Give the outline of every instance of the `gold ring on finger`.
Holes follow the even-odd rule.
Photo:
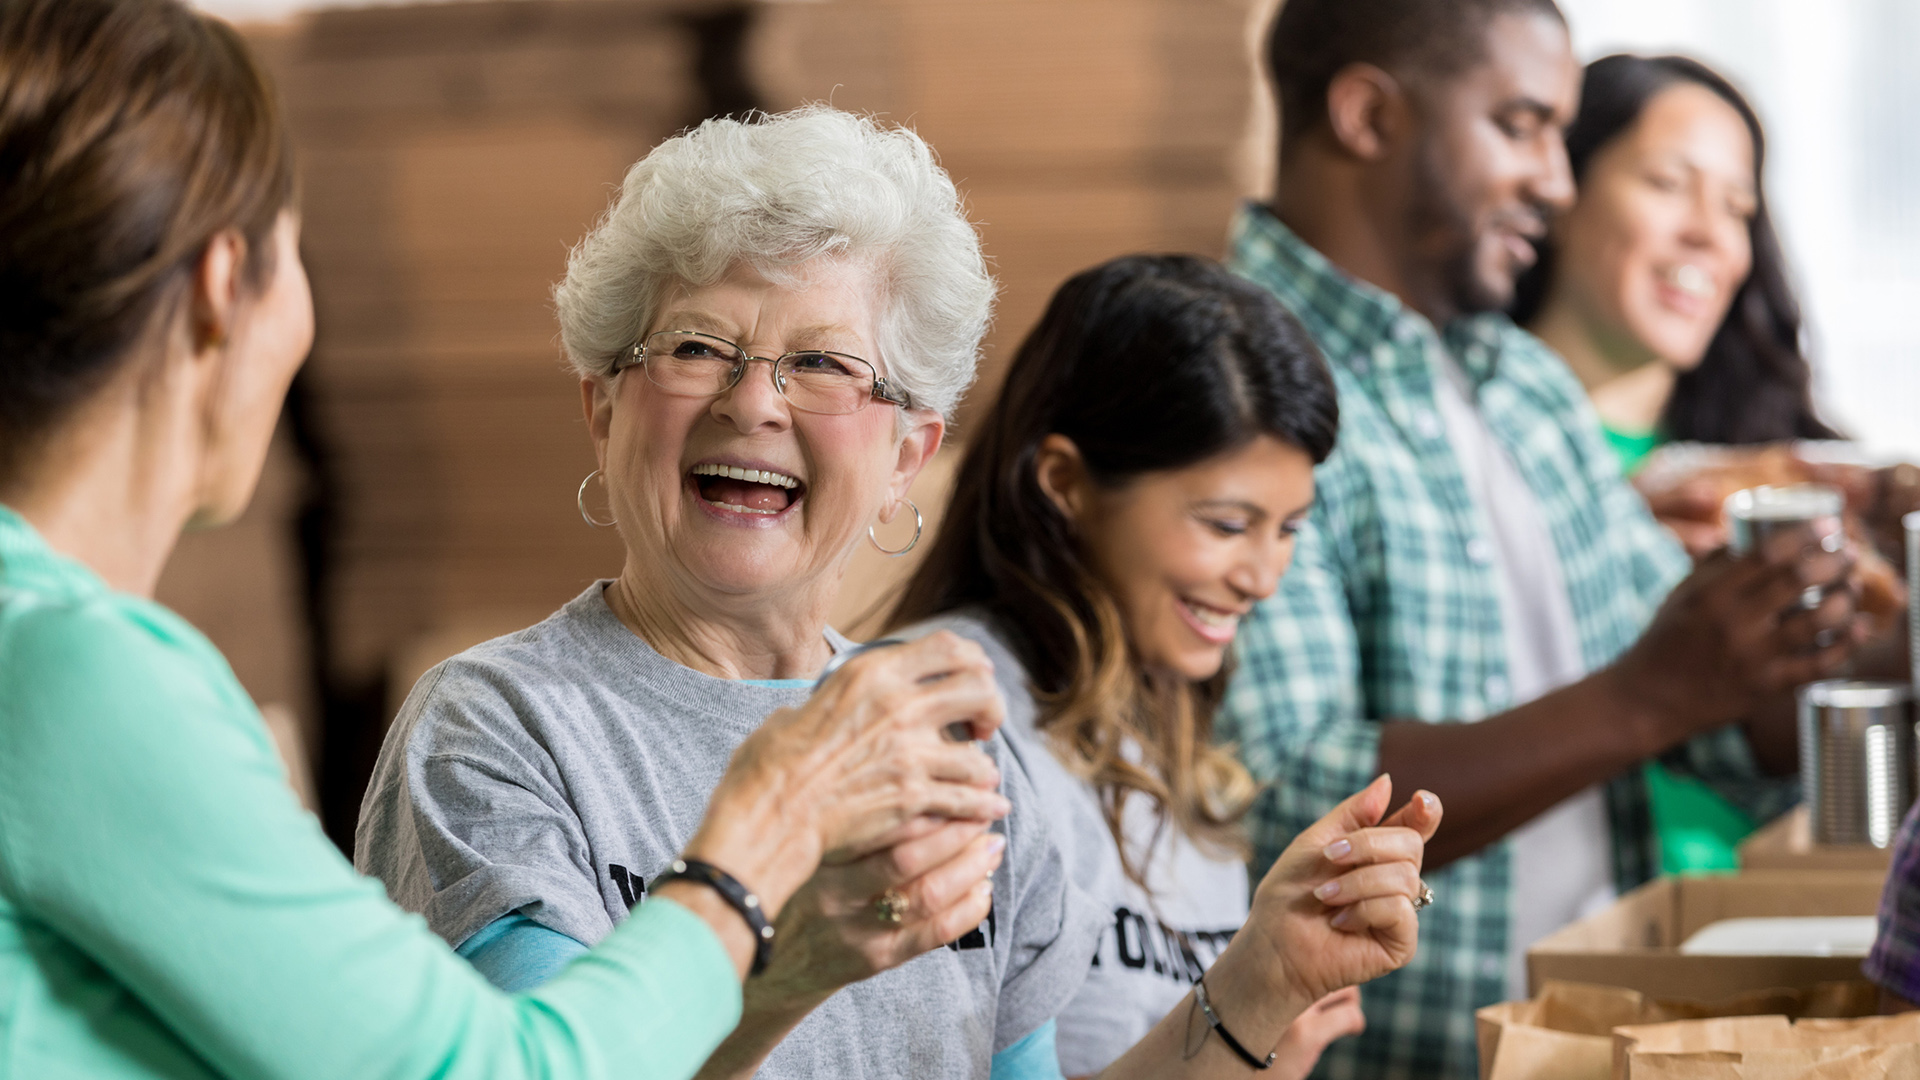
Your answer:
[[[908,896],[890,887],[874,900],[874,904],[877,916],[883,922],[890,924],[900,924],[910,910],[911,904]]]
[[[1432,889],[1421,879],[1418,893],[1412,900],[1412,908],[1417,912],[1429,906],[1434,902],[1435,896]]]

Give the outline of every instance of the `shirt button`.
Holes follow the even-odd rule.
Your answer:
[[[1494,561],[1493,545],[1484,537],[1475,536],[1466,543],[1466,553],[1472,562],[1479,565],[1487,565]]]
[[[1431,440],[1439,438],[1444,432],[1444,425],[1440,418],[1432,411],[1422,411],[1415,414],[1413,418],[1414,427],[1419,435],[1426,439]]]
[[[1488,955],[1480,958],[1478,966],[1482,976],[1487,978],[1502,977],[1506,974],[1506,962],[1498,956]]]
[[[1495,674],[1487,677],[1483,685],[1483,694],[1489,707],[1496,709],[1504,707],[1508,703],[1509,691],[1507,680],[1503,676]]]

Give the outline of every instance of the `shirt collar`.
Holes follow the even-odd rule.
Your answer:
[[[1244,204],[1233,225],[1230,240],[1231,261],[1239,272],[1274,292],[1303,323],[1330,361],[1343,364],[1357,376],[1431,370],[1424,348],[1404,347],[1436,341],[1448,350],[1476,386],[1493,377],[1504,328],[1511,324],[1502,313],[1487,313],[1457,318],[1438,335],[1429,321],[1389,292],[1347,274],[1299,237],[1266,206],[1251,202]],[[1383,343],[1401,347],[1378,348]]]
[[[11,588],[29,588],[39,591],[56,591],[68,594],[86,594],[105,591],[106,585],[93,571],[76,561],[54,551],[32,525],[10,507],[0,503],[0,594]]]

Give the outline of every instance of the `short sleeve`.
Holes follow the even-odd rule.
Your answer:
[[[1018,748],[1000,736],[991,743],[1002,774],[1002,791],[1014,807],[1006,820],[1010,874],[1004,875],[1014,895],[995,897],[996,919],[1005,911],[1010,935],[996,1013],[993,1053],[1005,1052],[1055,1018],[1079,990],[1092,963],[1104,921],[1100,906],[1069,875],[1064,858],[1047,825]]]
[[[1372,779],[1378,768],[1380,724],[1364,717],[1360,658],[1344,566],[1336,541],[1339,529],[1329,505],[1339,498],[1322,479],[1322,494],[1297,538],[1293,562],[1274,596],[1260,603],[1242,624],[1234,646],[1237,665],[1219,716],[1219,738],[1236,744],[1242,759],[1263,788],[1248,818],[1253,841],[1255,881],[1295,836]]]
[[[614,928],[594,875],[585,828],[567,796],[558,767],[516,711],[513,693],[494,678],[484,664],[455,658],[424,675],[386,736],[356,831],[356,864],[361,871],[382,879],[396,904],[424,915],[433,931],[455,946],[501,917],[515,912],[550,930],[592,946]]]

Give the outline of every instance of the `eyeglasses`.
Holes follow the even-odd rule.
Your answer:
[[[738,385],[750,361],[768,362],[775,388],[795,409],[818,414],[850,414],[876,400],[904,408],[913,407],[909,393],[891,386],[867,361],[848,354],[815,350],[790,352],[773,359],[749,355],[740,346],[721,338],[696,332],[671,330],[654,333],[614,361],[613,374],[637,365],[643,368],[649,381],[670,394],[692,397],[715,397]]]

